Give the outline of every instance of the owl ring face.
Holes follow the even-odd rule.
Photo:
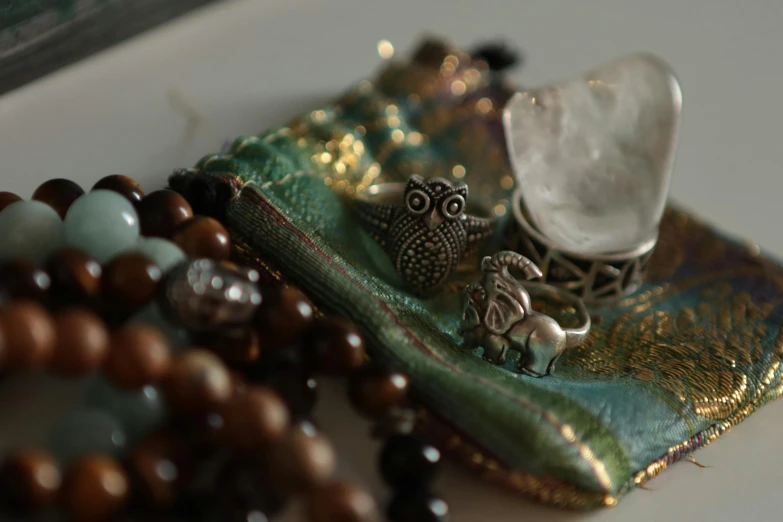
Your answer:
[[[494,221],[489,217],[478,217],[466,213],[468,189],[465,183],[454,183],[442,178],[423,178],[414,174],[407,183],[389,183],[372,186],[358,195],[354,201],[354,209],[363,226],[384,249],[391,259],[406,288],[414,294],[422,296],[431,295],[442,285],[467,254],[475,250],[482,241],[491,235]]]

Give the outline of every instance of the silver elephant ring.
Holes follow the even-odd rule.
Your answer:
[[[372,186],[358,194],[354,200],[354,210],[362,225],[382,247],[393,263],[395,269],[410,292],[420,296],[430,295],[438,289],[466,256],[477,248],[480,243],[492,234],[494,220],[490,217],[478,217],[467,213],[468,187],[465,183],[453,183],[443,178],[424,178],[414,174],[407,183],[387,183]]]
[[[541,377],[553,373],[556,361],[566,348],[578,346],[584,342],[591,328],[591,319],[582,300],[577,296],[564,289],[541,283],[520,282],[510,274],[509,269],[520,271],[527,279],[541,278],[542,271],[527,258],[515,252],[504,251],[483,259],[481,266],[484,279],[466,286],[463,315],[459,332],[463,335],[463,349],[473,352],[478,348],[483,348],[483,359],[497,365],[504,365],[510,350],[519,352],[519,360],[516,367],[519,372],[534,377]],[[564,302],[574,306],[580,322],[577,328],[564,328],[553,318],[533,310],[528,289],[534,289],[546,292]]]

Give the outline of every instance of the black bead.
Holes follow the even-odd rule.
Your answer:
[[[407,492],[403,491],[395,495],[388,507],[387,513],[388,517],[391,522],[448,522],[449,518],[449,511],[448,506],[445,501],[434,495],[425,491],[411,492]]]
[[[394,435],[388,439],[380,455],[380,470],[385,482],[399,490],[404,489],[411,490],[420,489],[427,485],[434,477],[440,460],[440,452],[434,447],[424,442],[414,435]]]
[[[304,360],[302,346],[295,344],[286,347],[274,350],[262,357],[262,361],[252,366],[246,373],[248,380],[265,384],[276,391],[286,403],[293,419],[309,419],[318,398],[318,391],[317,382],[310,374],[309,366]]]
[[[213,217],[220,220],[225,216],[225,211],[229,203],[236,193],[233,187],[227,182],[216,178],[200,170],[196,172],[186,171],[176,171],[169,179],[169,188],[179,193],[188,200],[195,214]]]
[[[310,417],[318,398],[317,385],[317,381],[311,377],[295,371],[281,372],[272,373],[267,378],[265,383],[278,393],[287,405],[293,419],[305,419]]]
[[[417,418],[415,411],[407,408],[396,408],[380,419],[378,419],[371,429],[371,436],[375,439],[386,439],[394,435],[406,434],[411,434],[414,430]]]
[[[470,54],[475,58],[482,59],[487,62],[490,69],[494,71],[501,71],[517,65],[521,63],[523,58],[519,52],[511,50],[503,41],[495,42],[482,44]]]

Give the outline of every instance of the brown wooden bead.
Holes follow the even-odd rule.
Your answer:
[[[57,375],[68,377],[83,375],[100,367],[108,351],[109,343],[109,334],[102,320],[92,312],[80,309],[72,308],[60,312],[54,316],[54,322],[56,333],[56,345],[49,363],[50,370]]]
[[[26,510],[36,510],[51,504],[55,499],[61,484],[61,473],[58,465],[50,456],[41,450],[33,449],[22,449],[14,452],[6,457],[0,468],[0,490],[3,500],[15,508]]]
[[[374,369],[368,369],[357,374],[352,377],[349,384],[349,399],[358,412],[366,416],[373,418],[381,417],[397,406],[403,403],[406,397],[409,383],[407,377],[399,372]]]
[[[336,458],[334,450],[328,440],[317,432],[313,426],[305,421],[291,427],[281,440],[268,450],[269,466],[271,475],[275,478],[275,487],[279,489],[280,493],[288,495],[308,489],[329,479],[334,473],[336,466]]]
[[[72,463],[67,471],[62,488],[62,503],[72,521],[77,522],[96,522],[105,520],[120,509],[127,499],[129,487],[128,479],[123,469],[116,461],[109,457],[101,455],[91,455],[83,457]]]
[[[127,252],[118,255],[104,268],[101,280],[101,290],[103,299],[108,306],[122,312],[132,312],[137,310],[152,301],[156,294],[162,275],[161,269],[144,255],[134,252]]]
[[[380,520],[377,505],[372,495],[365,490],[349,483],[342,481],[334,481],[316,487],[309,493],[306,503],[308,522],[376,522]]]
[[[170,190],[157,190],[144,197],[138,207],[142,235],[170,238],[182,223],[193,217],[193,212],[188,202],[179,194]]]
[[[77,184],[70,180],[61,178],[57,178],[46,181],[37,188],[33,194],[31,199],[43,202],[49,205],[59,214],[61,218],[64,218],[72,203],[78,198],[84,194],[84,190]]]
[[[44,301],[50,288],[51,281],[48,273],[27,259],[16,259],[5,262],[0,265],[0,290],[12,299],[25,299],[37,301]]]
[[[164,389],[167,403],[176,413],[187,414],[207,411],[218,405],[222,404],[231,397],[233,389],[232,378],[229,371],[218,357],[209,351],[201,349],[192,349],[175,358],[164,381]]]
[[[318,321],[310,327],[305,335],[304,346],[316,370],[331,375],[345,376],[362,367],[367,358],[364,342],[358,330],[351,322],[341,318],[329,318]]]
[[[5,346],[5,366],[12,370],[22,370],[45,366],[52,353],[56,342],[55,327],[51,317],[42,307],[32,302],[18,301],[9,305],[0,316],[0,322],[4,334]]]
[[[236,394],[221,410],[224,420],[227,439],[235,446],[247,450],[263,447],[279,439],[284,435],[289,424],[289,413],[285,404],[279,396],[272,390],[263,386],[252,386],[243,393]]]
[[[104,370],[105,374],[119,387],[127,389],[137,389],[149,384],[157,382],[165,376],[171,365],[170,346],[165,336],[157,329],[142,324],[130,322],[112,334],[110,344],[111,348],[105,363]]]
[[[181,486],[192,472],[191,468],[193,464],[189,456],[188,448],[181,437],[176,436],[172,431],[161,430],[148,436],[133,450],[128,459],[127,468],[132,478],[137,482],[145,503],[157,509],[168,509],[177,501]]]
[[[67,247],[57,251],[47,259],[45,266],[51,280],[51,293],[58,302],[65,304],[77,303],[82,304],[92,304],[98,295],[102,270],[100,264],[86,253],[78,249]]]
[[[0,211],[1,211],[8,206],[18,201],[22,201],[22,198],[15,194],[7,191],[2,191],[0,194]]]
[[[197,216],[183,223],[172,237],[173,241],[180,246],[185,254],[194,258],[208,258],[221,261],[229,259],[231,252],[231,246],[230,235],[224,226],[214,218],[203,216]]]
[[[224,360],[231,363],[247,363],[255,361],[259,359],[261,353],[261,349],[258,332],[249,328],[242,328],[205,336],[205,342],[209,348],[216,353]]]
[[[135,205],[141,202],[144,196],[144,192],[138,182],[132,178],[121,174],[114,174],[101,178],[92,188],[92,190],[109,190],[121,194]]]
[[[263,292],[264,300],[256,314],[255,326],[259,332],[265,346],[281,347],[294,343],[301,339],[314,314],[311,303],[301,291],[293,287],[282,287],[277,289],[267,289]]]

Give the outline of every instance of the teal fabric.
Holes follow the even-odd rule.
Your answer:
[[[547,503],[586,508],[608,505],[679,458],[708,443],[760,405],[780,394],[780,360],[783,353],[783,270],[748,246],[729,240],[680,211],[669,209],[661,226],[661,238],[641,288],[631,296],[607,306],[590,308],[594,325],[587,343],[563,353],[554,376],[536,380],[484,362],[477,354],[462,351],[459,330],[463,286],[480,278],[475,257],[437,295],[429,299],[416,298],[395,285],[386,255],[355,220],[350,208],[350,197],[368,184],[406,179],[410,173],[455,176],[468,182],[472,200],[486,204],[500,217],[498,233],[488,252],[505,245],[501,230],[507,215],[510,173],[505,158],[497,111],[509,94],[503,78],[477,59],[428,41],[409,63],[390,63],[373,82],[362,82],[332,105],[299,118],[286,127],[236,139],[227,153],[208,155],[194,168],[174,173],[170,186],[199,201],[203,211],[221,218],[252,255],[270,262],[308,291],[325,309],[348,316],[360,325],[377,358],[391,362],[409,375],[418,398],[441,420],[480,452],[470,460],[489,476]],[[535,304],[567,324],[574,314],[543,301]]]

